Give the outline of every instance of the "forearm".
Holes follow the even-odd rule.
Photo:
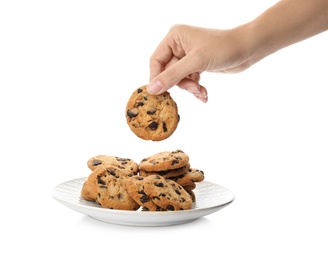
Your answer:
[[[254,63],[276,51],[293,44],[318,34],[328,29],[328,0],[282,0],[267,10],[254,20],[242,26],[247,32],[248,36],[249,52],[250,62]]]

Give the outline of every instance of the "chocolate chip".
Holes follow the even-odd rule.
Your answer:
[[[97,179],[97,183],[99,184],[106,185],[106,182],[104,181],[98,176]]]
[[[111,170],[112,169],[107,169],[107,172],[113,176],[117,176],[116,175],[115,171]]]
[[[137,194],[142,194],[146,195],[144,191],[145,190],[141,190],[137,192],[139,193]]]
[[[150,108],[152,109],[147,110],[147,114],[150,115],[152,115],[156,113],[156,109],[154,108]]]
[[[166,132],[167,132],[167,127],[165,121],[163,124],[163,131]]]
[[[132,160],[128,158],[123,158],[117,157],[116,158],[118,161],[127,162]]]
[[[139,93],[141,93],[143,90],[140,88],[138,88],[137,91]]]
[[[102,164],[102,162],[103,161],[99,160],[96,159],[92,161],[92,166],[97,166]]]
[[[134,108],[129,110],[128,109],[127,114],[130,118],[135,117],[139,114],[139,109],[138,108]]]
[[[172,166],[176,164],[179,164],[179,160],[172,160],[171,166],[172,164]]]
[[[157,183],[155,183],[155,186],[160,187],[164,187],[164,184],[161,182]]]
[[[147,126],[152,130],[156,130],[158,127],[158,123],[156,122],[153,122]]]
[[[140,200],[141,203],[145,203],[151,200],[147,195],[145,195],[141,197]]]
[[[169,205],[165,208],[170,211],[174,211],[175,210],[173,206],[171,205]]]

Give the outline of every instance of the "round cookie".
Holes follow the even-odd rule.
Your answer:
[[[182,186],[171,180],[165,178],[159,175],[150,175],[144,179],[144,191],[148,196],[152,198],[153,202],[160,207],[168,211],[187,210],[192,208],[193,201],[189,193],[184,190]]]
[[[143,211],[164,211],[160,207],[155,204],[152,200],[144,191],[144,177],[140,176],[135,176],[128,178],[126,182],[126,187],[127,191],[132,198],[141,206],[142,206]]]
[[[107,173],[104,173],[97,177],[97,189],[98,193],[95,201],[100,205],[105,208],[113,209],[126,210],[139,210],[140,206],[129,194],[126,189],[126,179],[130,177],[124,177],[122,176],[116,177]]]
[[[178,108],[176,103],[171,96],[169,92],[166,92],[159,95],[151,95],[146,91],[146,86],[142,86],[133,92],[128,101],[126,107],[126,121],[133,133],[140,138],[145,140],[160,141],[170,137],[176,129],[180,120],[178,112]]]
[[[130,176],[137,175],[139,168],[138,164],[134,161],[132,159],[119,157],[115,156],[105,155],[99,155],[90,158],[87,163],[87,165],[91,170],[95,170],[96,168],[100,166],[112,169],[115,173],[121,176]]]
[[[189,161],[189,156],[181,150],[178,150],[174,151],[167,151],[158,153],[143,159],[141,161],[139,164],[139,169],[142,170],[149,172],[164,171],[176,169],[180,168],[187,165]]]

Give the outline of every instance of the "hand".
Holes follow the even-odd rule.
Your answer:
[[[150,82],[147,89],[150,94],[161,94],[175,85],[192,93],[203,102],[207,102],[208,98],[206,88],[200,85],[200,74],[205,71],[211,72],[234,73],[243,71],[265,57],[283,48],[328,30],[328,0],[284,0],[277,3],[250,22],[232,29],[223,30],[211,29],[182,25],[173,26],[152,55],[150,61]]]
[[[236,29],[228,30],[221,30],[196,27],[185,25],[174,25],[152,55],[150,61],[150,82],[147,89],[150,94],[161,94],[175,85],[190,92],[203,102],[207,102],[208,98],[206,88],[200,84],[200,74],[205,71],[211,72],[234,73],[244,70],[250,66],[244,54],[245,47],[241,38],[241,30]]]

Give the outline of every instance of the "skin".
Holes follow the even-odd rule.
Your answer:
[[[242,72],[267,56],[279,50],[328,30],[328,0],[281,0],[254,19],[247,23],[234,28],[225,30],[204,28],[180,24],[172,27],[153,53],[150,59],[150,82],[147,88],[148,92],[155,95],[163,93],[175,85],[190,92],[206,104],[208,99],[207,90],[204,86],[200,85],[200,76],[202,72],[233,73]]]

